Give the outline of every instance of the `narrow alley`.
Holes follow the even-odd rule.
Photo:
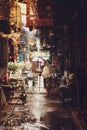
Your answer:
[[[0,130],[87,130],[87,0],[0,0]]]

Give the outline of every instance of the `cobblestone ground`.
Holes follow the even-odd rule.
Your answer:
[[[3,123],[1,124],[0,129],[1,130],[77,130],[77,129],[73,121],[70,110],[69,111],[68,106],[64,107],[61,102],[58,98],[54,99],[55,98],[49,99],[45,98],[45,95],[43,94],[28,94],[27,97],[26,103],[23,105],[15,105],[13,110],[8,116],[7,120]]]

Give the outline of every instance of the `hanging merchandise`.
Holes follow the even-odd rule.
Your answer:
[[[10,7],[10,13],[9,11],[10,15],[9,20],[11,27],[11,33],[12,31],[15,32],[21,29],[21,8],[18,4],[18,0],[13,0],[15,1],[11,0],[10,1],[9,3]]]
[[[8,21],[9,22],[11,31],[15,32],[16,31],[20,30],[21,28],[21,9],[19,5],[18,4],[18,0],[0,0],[0,20]],[[1,29],[1,25],[0,27]]]

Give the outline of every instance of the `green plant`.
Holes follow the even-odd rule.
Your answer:
[[[17,64],[13,62],[9,62],[8,65],[8,69],[11,71],[15,71],[18,67],[18,65]]]

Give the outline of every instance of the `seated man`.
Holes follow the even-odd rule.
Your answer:
[[[60,86],[63,99],[63,103],[64,101],[64,99],[69,98],[71,98],[75,104],[77,104],[77,100],[78,98],[77,97],[79,89],[77,79],[73,70],[74,69],[70,67],[69,70],[69,75],[68,80],[65,84]]]

